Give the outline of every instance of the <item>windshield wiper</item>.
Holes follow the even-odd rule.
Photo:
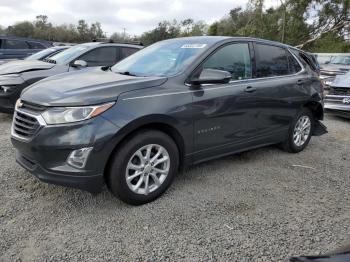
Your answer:
[[[115,72],[122,75],[134,76],[138,76],[128,71],[124,71],[126,72]]]

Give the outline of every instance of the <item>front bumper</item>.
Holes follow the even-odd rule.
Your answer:
[[[104,181],[103,174],[89,175],[78,175],[67,171],[63,173],[53,171],[44,169],[40,164],[32,160],[21,154],[21,152],[17,150],[16,155],[16,162],[18,163],[32,174],[42,181],[47,183],[77,188],[87,191],[92,192],[99,192],[103,189]]]
[[[101,116],[89,120],[67,125],[47,125],[41,126],[38,132],[30,139],[23,139],[12,132],[11,139],[12,143],[16,150],[16,161],[32,174],[44,182],[66,186],[77,188],[91,192],[100,192],[105,184],[104,175],[104,170],[110,155],[115,146],[112,140],[118,130],[116,126]],[[92,146],[93,148],[88,157],[87,162],[84,168],[77,168],[72,166],[67,163],[67,159],[72,151],[78,149]]]
[[[327,95],[325,98],[325,102],[324,107],[326,112],[343,117],[348,118],[350,118],[350,103],[346,102],[350,100],[350,96],[336,95]]]

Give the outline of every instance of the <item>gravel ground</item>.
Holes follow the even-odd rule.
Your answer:
[[[350,121],[328,116],[325,122],[329,130],[329,134],[313,139],[305,151],[298,154],[288,154],[274,147],[265,148],[223,158],[196,166],[179,175],[168,192],[155,202],[139,207],[128,206],[116,199],[107,191],[94,196],[86,192],[42,183],[25,171],[15,163],[14,152],[9,139],[11,117],[0,114],[0,261],[189,261],[282,261],[292,255],[325,253],[347,243],[350,239]],[[312,168],[298,167],[293,165],[307,166]]]

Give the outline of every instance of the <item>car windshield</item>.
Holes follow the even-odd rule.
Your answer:
[[[330,62],[330,64],[337,64],[346,65],[350,65],[350,56],[335,56],[334,58],[333,56]]]
[[[90,47],[86,45],[78,45],[67,49],[64,51],[53,56],[48,59],[48,62],[51,62],[62,65],[65,64],[69,63],[70,61],[81,54]]]
[[[201,40],[178,39],[174,40],[168,40],[156,43],[132,55],[113,66],[111,71],[118,73],[139,76],[170,76],[175,75],[181,71],[187,66],[208,47],[207,42],[201,42]]]
[[[27,60],[40,60],[47,57],[52,53],[56,51],[56,49],[52,48],[48,48],[46,49],[45,49],[32,55],[31,55],[24,59]]]

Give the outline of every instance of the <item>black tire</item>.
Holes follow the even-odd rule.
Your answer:
[[[113,194],[126,203],[133,205],[140,205],[151,202],[163,194],[171,184],[178,171],[179,161],[179,152],[174,140],[165,133],[155,130],[141,130],[127,140],[126,142],[122,143],[114,155],[107,176],[107,183],[110,190]],[[169,171],[163,183],[154,191],[146,195],[133,192],[129,187],[126,180],[126,169],[129,161],[137,150],[138,150],[144,146],[152,144],[156,144],[161,146],[167,150],[170,160],[170,166]]]
[[[312,113],[309,109],[305,108],[301,109],[303,110],[300,110],[294,119],[289,128],[287,138],[281,145],[282,149],[288,152],[293,153],[297,153],[302,151],[306,148],[309,143],[313,133],[314,127],[314,117]],[[310,117],[309,118],[311,122],[311,129],[308,137],[306,141],[300,146],[299,146],[295,143],[293,138],[294,132],[294,130],[299,119],[303,117],[304,116]]]

